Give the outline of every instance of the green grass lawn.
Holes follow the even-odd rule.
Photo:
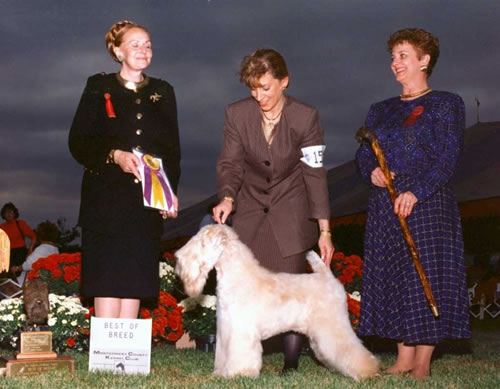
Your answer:
[[[358,383],[335,372],[331,372],[317,364],[312,358],[306,355],[301,357],[299,370],[284,377],[279,376],[282,365],[282,354],[265,355],[260,377],[256,379],[246,378],[224,379],[211,376],[214,354],[201,352],[194,350],[177,350],[171,345],[161,345],[153,348],[151,362],[151,374],[147,376],[119,375],[108,373],[88,373],[88,354],[67,354],[75,358],[75,375],[64,372],[53,372],[37,377],[0,377],[0,388],[24,388],[28,389],[45,388],[210,388],[381,388],[444,388],[457,389],[468,388],[473,389],[500,388],[500,321],[490,319],[481,322],[477,320],[472,321],[473,336],[470,342],[445,343],[437,353],[437,357],[432,366],[432,377],[419,382],[408,378],[389,376],[381,376]],[[395,354],[379,347],[375,354],[381,359],[383,368],[390,366],[395,360]],[[0,355],[10,358],[10,352],[0,349]]]

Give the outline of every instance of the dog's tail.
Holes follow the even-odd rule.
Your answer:
[[[321,257],[314,251],[312,250],[307,253],[306,258],[308,261],[314,273],[322,273],[326,272],[331,274],[331,270],[327,268],[325,264],[322,260]]]

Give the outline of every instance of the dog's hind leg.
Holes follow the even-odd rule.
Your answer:
[[[363,378],[374,376],[379,371],[379,362],[364,346],[351,328],[333,328],[329,324],[324,326],[315,326],[314,330],[309,333],[311,347],[317,358],[321,362],[330,369],[335,369],[339,371],[343,374],[351,377],[357,381]]]

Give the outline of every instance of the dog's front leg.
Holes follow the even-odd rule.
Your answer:
[[[256,338],[252,341],[242,341],[234,337],[229,343],[227,349],[228,352],[225,356],[225,362],[220,375],[228,377],[238,376],[257,377],[259,376],[262,363],[262,348],[260,340]]]
[[[225,326],[221,319],[217,321],[217,338],[214,375],[227,377],[240,376],[258,377],[262,364],[262,346],[260,340],[257,334],[249,333],[244,333],[238,330],[227,323]]]
[[[217,327],[216,342],[215,356],[214,371],[214,375],[219,376],[224,376],[225,364],[226,364],[228,344],[228,340],[220,329],[220,325],[218,323]]]

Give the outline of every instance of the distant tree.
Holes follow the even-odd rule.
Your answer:
[[[76,226],[69,228],[66,225],[66,218],[58,218],[56,223],[58,228],[60,232],[59,246],[60,252],[68,253],[72,253],[81,251],[81,247],[79,243],[74,241],[80,237],[80,233],[78,227]]]

